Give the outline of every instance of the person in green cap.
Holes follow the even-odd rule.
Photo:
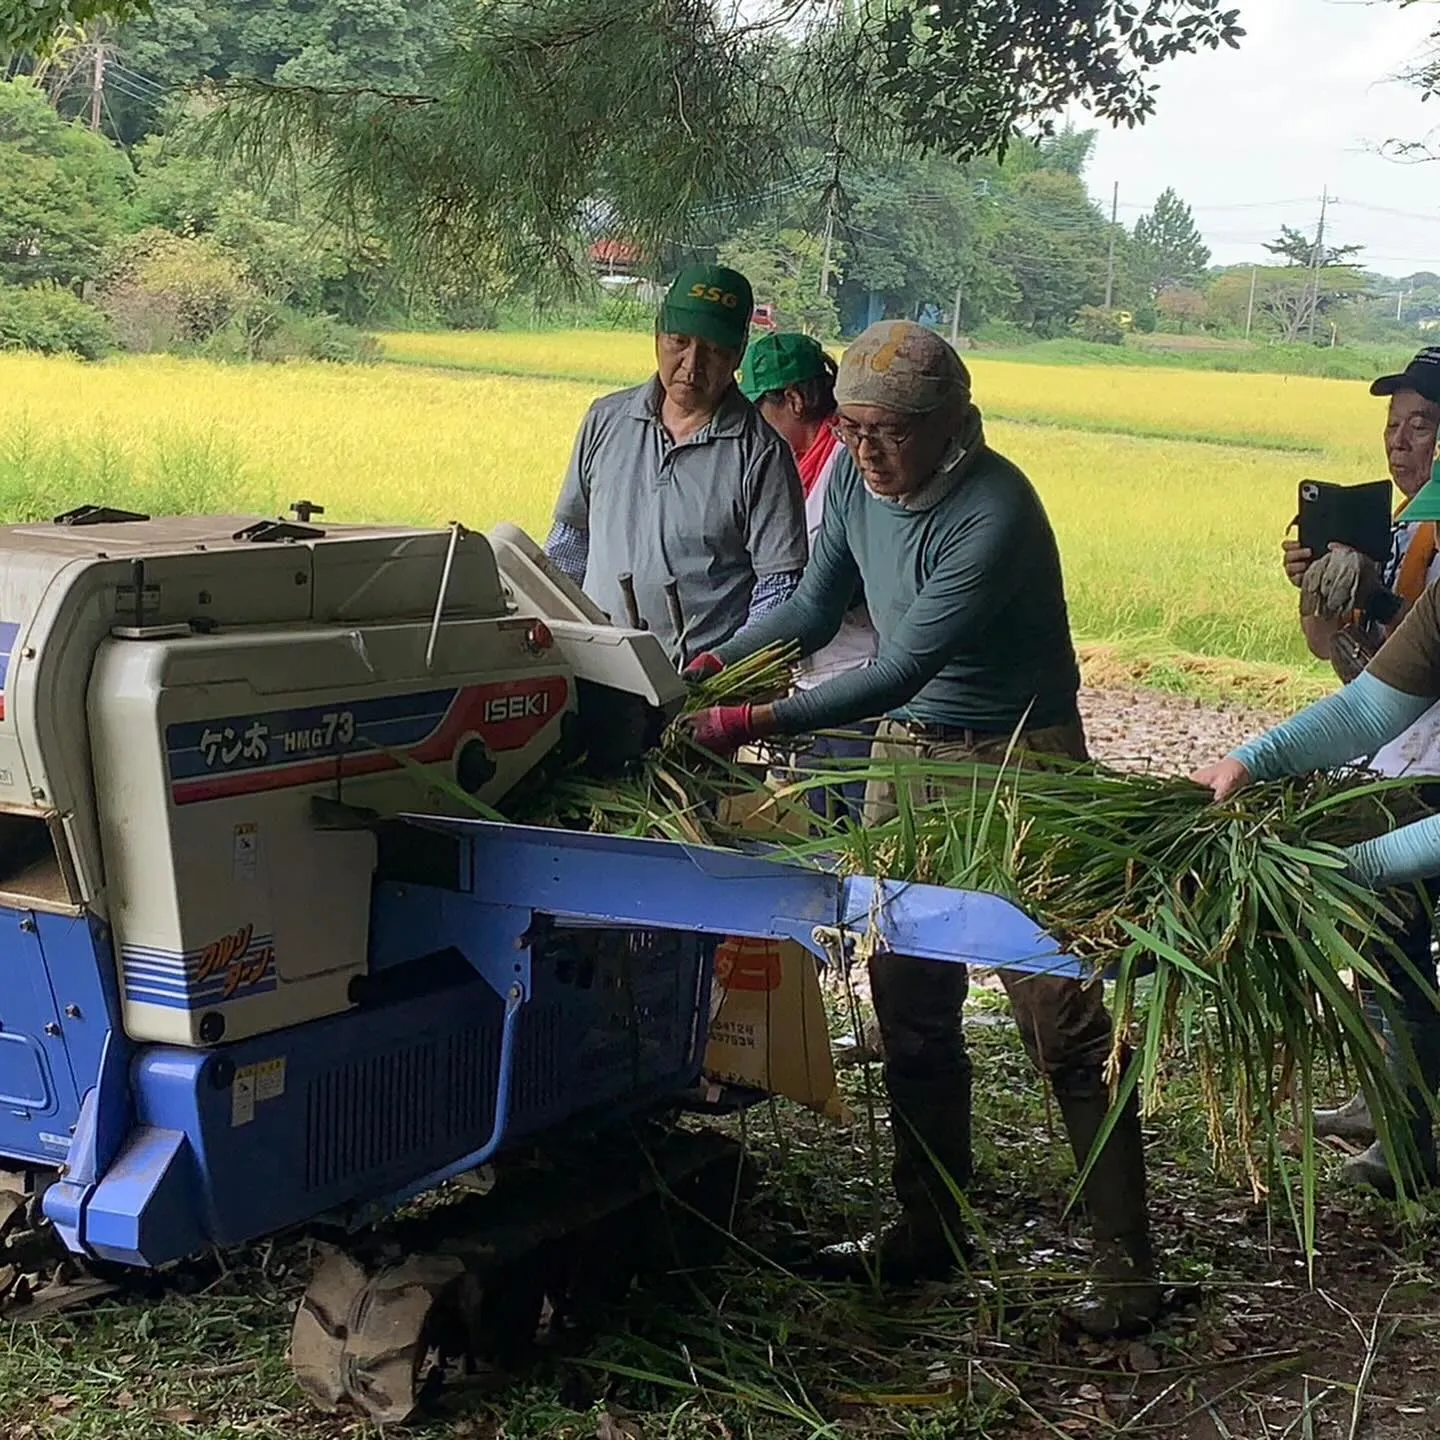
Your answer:
[[[618,624],[626,624],[631,603],[678,665],[725,642],[792,593],[808,556],[803,501],[792,452],[740,392],[734,380],[746,343],[754,299],[746,277],[722,266],[692,266],[682,271],[667,292],[655,327],[656,374],[642,385],[596,400],[582,422],[556,506],[546,552]],[[678,593],[681,629],[673,621],[665,588],[673,580]]]
[[[1224,801],[1248,784],[1351,764],[1357,756],[1372,756],[1416,724],[1440,699],[1440,585],[1431,584],[1363,670],[1352,682],[1191,777]],[[1396,995],[1383,1003],[1392,1031],[1402,1032],[1407,1044],[1389,1046],[1389,1057],[1409,1101],[1409,1127],[1424,1179],[1433,1185],[1440,1179],[1437,1169],[1433,1118],[1440,1078],[1440,1020],[1430,992],[1436,981],[1433,951],[1409,943],[1397,937],[1408,963],[1402,963],[1385,948],[1376,955]],[[1377,889],[1407,887],[1418,881],[1440,881],[1440,817],[1438,813],[1346,848],[1350,876],[1358,883]],[[1391,1195],[1396,1191],[1392,1160],[1378,1142],[1347,1164],[1348,1177]],[[1440,480],[1431,478],[1405,508],[1408,523],[1440,521]],[[1414,894],[1397,893],[1394,907],[1428,938],[1430,931],[1430,901],[1422,907]]]
[[[844,450],[835,431],[837,365],[816,339],[797,332],[773,332],[752,339],[740,368],[739,386],[765,419],[788,443],[796,458],[805,505],[806,526],[812,553],[823,517],[830,478]],[[834,640],[798,665],[796,675],[797,689],[810,689],[830,678],[872,664],[878,652],[878,639],[862,598],[846,613]],[[861,719],[842,731],[830,731],[810,739],[803,758],[812,766],[829,761],[867,758],[875,722]],[[863,781],[834,790],[816,789],[810,792],[811,807],[828,819],[843,813],[858,821],[863,805]]]

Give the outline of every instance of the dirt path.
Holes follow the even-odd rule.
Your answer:
[[[1226,754],[1232,748],[1274,724],[1283,716],[1250,709],[1210,705],[1187,697],[1155,691],[1088,689],[1081,691],[1080,706],[1092,755],[1098,760],[1125,769],[1151,769],[1166,773],[1187,773]]]

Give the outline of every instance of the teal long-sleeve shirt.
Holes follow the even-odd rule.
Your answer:
[[[1315,703],[1233,753],[1256,780],[1270,780],[1339,765],[1375,751],[1408,729],[1436,702],[1433,696],[1410,695],[1367,672],[1345,687]],[[1440,816],[1431,816],[1346,849],[1351,873],[1362,883],[1377,889],[1440,875]]]
[[[772,643],[798,643],[805,656],[828,644],[861,591],[880,640],[877,658],[870,666],[846,673],[777,702],[774,713],[781,733],[798,733],[886,715],[1006,735],[1023,722],[1036,727],[1062,723],[1074,716],[1079,674],[1069,628],[1058,549],[1040,500],[1021,470],[983,444],[966,460],[956,485],[930,508],[909,508],[869,493],[851,455],[841,455],[829,484],[823,520],[808,565],[794,596],[716,652],[728,665]]]

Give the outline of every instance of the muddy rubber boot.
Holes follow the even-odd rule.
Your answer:
[[[1082,1298],[1068,1309],[1072,1318],[1086,1333],[1099,1337],[1131,1334],[1147,1329],[1159,1311],[1162,1291],[1155,1278],[1147,1208],[1145,1162],[1137,1096],[1131,1093],[1082,1189],[1093,1236],[1091,1279]],[[1052,1081],[1078,1167],[1084,1167],[1110,1109],[1111,1097],[1099,1068],[1063,1072]]]
[[[892,1185],[902,1210],[899,1218],[864,1238],[827,1246],[818,1253],[817,1269],[828,1278],[878,1282],[901,1286],[950,1274],[969,1253],[961,1208],[953,1191],[966,1191],[972,1176],[971,1076],[968,1062],[941,1084],[895,1075],[893,1066],[886,1066],[895,1154],[891,1175]]]
[[[1375,1141],[1375,1127],[1364,1092],[1357,1092],[1350,1100],[1338,1108],[1315,1111],[1313,1117],[1314,1134],[1318,1137],[1335,1137],[1355,1144],[1370,1145]]]
[[[1392,1073],[1404,1082],[1406,1103],[1409,1113],[1404,1122],[1418,1156],[1420,1171],[1418,1178],[1424,1185],[1433,1186],[1440,1182],[1436,1159],[1434,1125],[1431,1108],[1440,1078],[1440,1020],[1412,1027],[1410,1037],[1419,1084],[1396,1046],[1391,1048],[1389,1059]],[[1375,1139],[1366,1150],[1346,1161],[1339,1172],[1342,1184],[1373,1189],[1388,1199],[1397,1195],[1396,1179],[1387,1154],[1379,1141]]]

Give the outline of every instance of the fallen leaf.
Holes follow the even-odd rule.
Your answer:
[[[640,1428],[632,1421],[618,1418],[607,1411],[601,1413],[597,1425],[596,1440],[642,1440]]]
[[[74,1407],[79,1402],[75,1396],[66,1394],[53,1394],[48,1397],[48,1404],[53,1411],[63,1412]]]
[[[1079,1387],[1078,1395],[1083,1401],[1097,1401],[1103,1398],[1101,1389],[1093,1384],[1086,1383]]]
[[[200,1417],[195,1411],[184,1405],[170,1406],[162,1412],[162,1418],[176,1425],[190,1425],[199,1421]]]
[[[1091,1421],[1075,1418],[1059,1421],[1059,1429],[1071,1433],[1087,1433],[1091,1427]]]
[[[1137,1341],[1131,1343],[1126,1352],[1129,1365],[1132,1371],[1139,1373],[1148,1373],[1160,1370],[1160,1361],[1154,1350],[1144,1343]]]

